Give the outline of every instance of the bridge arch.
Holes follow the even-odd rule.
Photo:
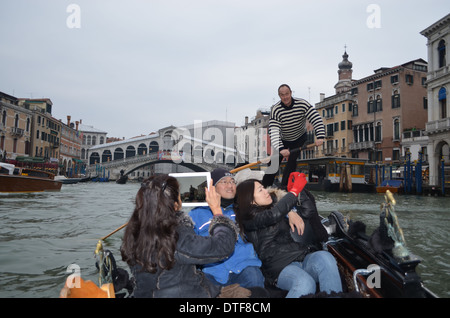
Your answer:
[[[156,141],[151,141],[149,145],[149,152],[148,152],[149,154],[153,153],[157,153],[159,150],[159,143]]]
[[[188,163],[184,162],[178,163],[173,163],[169,162],[166,160],[156,160],[156,161],[142,163],[142,164],[138,165],[131,169],[125,172],[124,175],[128,175],[134,172],[147,166],[150,166],[162,163],[167,164],[180,165],[185,167],[193,171],[194,172],[206,172],[210,170],[193,163]]]
[[[112,155],[110,150],[104,150],[102,154],[102,163],[105,162],[112,161]]]
[[[124,152],[122,148],[119,147],[114,150],[114,160],[116,160],[123,159],[124,157]]]
[[[91,165],[95,165],[96,163],[100,163],[100,156],[98,152],[94,152],[90,155],[89,160],[89,164]]]
[[[126,150],[126,158],[134,157],[136,154],[136,150],[134,146],[130,145],[129,145]]]
[[[145,143],[141,143],[138,145],[137,154],[140,155],[145,155],[147,152],[147,147]]]

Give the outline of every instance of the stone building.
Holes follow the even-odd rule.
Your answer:
[[[236,148],[239,153],[242,154],[242,160],[249,163],[258,161],[269,156],[271,152],[271,145],[268,130],[270,111],[260,109],[256,111],[256,116],[249,121],[248,115],[245,118],[245,123],[243,126],[235,128],[234,136]]]
[[[428,103],[428,119],[425,132],[429,139],[429,142],[427,147],[429,164],[429,181],[430,185],[442,185],[442,177],[441,168],[443,160],[445,172],[448,175],[446,179],[448,183],[450,179],[450,103],[448,97],[450,90],[450,57],[449,53],[450,35],[450,13],[421,32],[421,34],[427,38],[428,56],[428,65],[429,65],[426,83],[427,87]]]
[[[27,156],[31,154],[32,123],[33,117],[33,112],[30,110],[20,106],[19,99],[13,96],[0,92],[0,153],[1,159],[10,159],[14,160],[17,156]]]
[[[52,117],[52,108],[53,104],[51,100],[47,98],[39,99],[29,99],[19,98],[19,105],[28,110],[31,110],[33,114],[31,138],[31,143],[30,156],[41,158],[51,163],[57,163],[59,159],[59,150],[61,134],[61,122],[58,120]]]
[[[421,59],[417,59],[391,68],[380,68],[374,71],[374,74],[352,82],[351,94],[353,99],[352,110],[352,120],[353,142],[349,145],[352,157],[369,159],[373,161],[388,163],[399,163],[403,155],[401,142],[402,132],[412,130],[424,130],[427,116],[427,96],[425,84],[427,71],[427,62]]]
[[[88,149],[93,146],[105,144],[106,140],[107,132],[101,130],[89,125],[84,125],[80,118],[78,128],[82,139],[81,152],[81,160],[85,163],[89,164],[88,155]]]
[[[348,59],[349,56],[345,50],[342,61],[338,65],[338,82],[335,86],[336,94],[328,97],[321,93],[321,99],[315,106],[323,119],[326,131],[326,137],[323,145],[316,156],[321,157],[326,156],[351,157],[348,145],[352,142],[353,138],[352,125],[352,110],[353,98],[350,92],[352,89],[352,64]]]
[[[81,156],[81,151],[82,137],[80,131],[78,130],[79,126],[79,121],[74,122],[76,123],[71,122],[71,116],[67,116],[67,124],[62,123],[60,153],[59,163],[60,167],[60,173],[70,177],[80,174],[84,165],[82,161],[80,160]]]

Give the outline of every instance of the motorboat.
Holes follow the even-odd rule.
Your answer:
[[[0,165],[0,193],[26,193],[50,191],[60,191],[62,185],[62,181],[55,180],[54,174],[46,171],[22,167],[16,167],[15,165],[1,162]]]

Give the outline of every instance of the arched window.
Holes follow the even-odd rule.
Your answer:
[[[2,114],[2,122],[3,126],[6,126],[6,123],[7,113],[5,109]]]
[[[443,119],[447,117],[447,102],[446,97],[447,93],[445,87],[442,87],[439,91],[438,95],[440,110],[441,119]]]
[[[353,104],[352,107],[352,116],[358,116],[358,104]]]
[[[446,64],[446,45],[444,40],[441,40],[438,45],[438,56],[439,68],[444,67]]]
[[[375,141],[377,142],[381,142],[382,140],[382,125],[379,121],[376,125],[375,137]]]
[[[376,100],[376,106],[374,110],[376,112],[382,111],[382,100],[380,95],[377,95]]]
[[[396,140],[399,140],[400,138],[400,120],[397,118],[395,118],[393,124],[394,132],[393,130],[394,138],[392,139]]]
[[[400,106],[400,96],[397,90],[396,89],[393,93],[392,98],[392,108],[399,108]]]

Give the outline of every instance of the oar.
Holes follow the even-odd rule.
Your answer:
[[[266,164],[270,162],[271,161],[271,157],[268,157],[261,159],[256,162],[250,163],[237,168],[231,170],[230,173],[234,173],[238,172],[247,168],[251,168],[252,167],[264,163],[262,164]],[[290,151],[290,155],[298,155],[299,152],[305,150],[306,150],[316,145],[313,144],[312,144],[299,148],[294,149]]]
[[[101,238],[101,240],[104,240],[120,230],[127,226],[128,222],[124,224],[118,228],[107,235]]]

